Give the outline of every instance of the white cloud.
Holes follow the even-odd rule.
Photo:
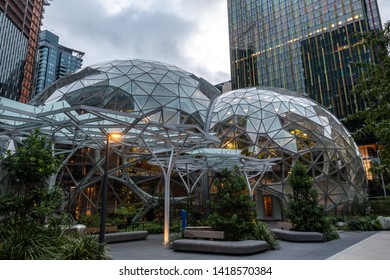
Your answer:
[[[135,0],[97,0],[97,2],[104,10],[106,12],[111,15],[115,15],[120,13],[130,8],[133,8],[137,10],[148,10],[149,8],[155,0],[141,0],[143,1]]]
[[[230,66],[227,11],[227,0],[77,0],[58,1],[51,2],[51,6],[47,7],[43,24],[45,28],[51,30],[60,37],[60,44],[85,52],[84,61],[84,66],[113,59],[138,58],[156,60],[176,65],[213,83],[218,83],[230,79]],[[383,23],[390,19],[390,0],[378,0],[379,9]]]
[[[229,79],[229,43],[228,34],[227,11],[226,2],[220,1],[216,8],[203,14],[198,23],[198,30],[191,35],[186,43],[185,42],[184,56],[189,58],[188,59],[189,64],[200,69],[207,69],[207,72],[213,73],[224,72],[226,73],[225,81]],[[223,79],[218,82],[224,81]]]
[[[218,83],[229,79],[229,60],[226,0],[141,0],[86,0],[82,1],[72,0],[65,1],[54,1],[46,10],[44,22],[44,27],[51,30],[60,37],[60,43],[68,47],[80,50],[86,53],[84,57],[84,66],[113,59],[138,58],[156,60],[176,65],[213,83]]]
[[[378,0],[378,5],[379,11],[381,15],[382,24],[390,20],[390,1],[388,0]]]

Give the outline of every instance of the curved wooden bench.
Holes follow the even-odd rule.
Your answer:
[[[286,241],[299,242],[324,242],[324,238],[322,233],[316,232],[306,232],[290,230],[276,229],[271,229],[271,230],[275,235],[278,239]]]
[[[269,247],[267,242],[260,240],[229,241],[200,240],[198,239],[180,239],[174,241],[172,245],[174,250],[181,251],[187,251],[207,253],[225,254],[238,255],[245,255],[267,251]]]
[[[134,231],[130,232],[121,232],[111,233],[105,234],[105,242],[109,243],[122,242],[137,240],[146,239],[148,235],[148,232],[146,231]]]

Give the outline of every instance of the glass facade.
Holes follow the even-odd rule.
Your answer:
[[[345,213],[354,200],[364,198],[367,186],[364,169],[360,153],[353,139],[347,130],[332,114],[316,103],[298,94],[278,88],[257,87],[236,90],[220,95],[213,104],[209,131],[215,133],[221,141],[220,148],[235,149],[240,149],[244,155],[255,158],[264,159],[277,159],[277,164],[263,176],[259,178],[255,177],[251,180],[259,180],[258,191],[258,197],[273,195],[285,203],[286,199],[285,194],[293,191],[287,183],[287,179],[292,166],[298,160],[307,166],[314,180],[314,184],[319,194],[319,200],[325,207],[328,212]]]
[[[0,96],[15,100],[16,100],[20,94],[20,87],[23,77],[23,71],[27,48],[28,44],[28,40],[6,16],[5,13],[0,13],[0,43]]]
[[[339,118],[343,118],[365,107],[364,101],[350,92],[360,71],[353,63],[370,62],[374,61],[374,54],[372,48],[362,43],[362,33],[370,29],[381,28],[381,23],[376,0],[259,0],[228,0],[229,31],[231,62],[232,88],[236,89],[254,86],[269,86],[285,88],[308,96],[323,105]]]
[[[82,66],[83,57],[84,53],[76,50],[65,47],[59,44],[59,37],[48,30],[45,30],[40,33],[38,62],[36,87],[35,92],[37,94],[50,85],[56,80],[80,69]]]
[[[0,95],[11,99],[20,101],[25,103],[29,101],[33,89],[35,61],[38,43],[39,32],[43,16],[44,6],[50,3],[46,0],[2,0],[0,3]]]

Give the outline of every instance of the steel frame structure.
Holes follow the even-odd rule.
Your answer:
[[[0,140],[3,153],[11,147],[16,147],[32,130],[37,129],[54,142],[54,154],[65,156],[60,168],[67,168],[65,166],[78,150],[85,148],[92,148],[99,153],[106,148],[107,134],[113,131],[118,131],[124,136],[121,140],[112,144],[113,149],[122,159],[130,156],[133,147],[145,151],[157,160],[153,163],[160,167],[164,178],[165,207],[164,223],[165,227],[164,244],[168,243],[170,203],[171,198],[170,179],[175,162],[181,155],[200,147],[204,147],[211,143],[216,143],[220,142],[215,136],[207,134],[196,125],[170,125],[153,122],[148,119],[149,115],[157,112],[153,111],[139,115],[81,105],[71,106],[64,101],[48,106],[37,107],[16,102],[0,97]],[[132,181],[125,169],[129,165],[127,162],[108,170],[108,177],[120,181],[125,184],[145,202],[157,202],[158,198],[144,191]],[[81,192],[89,185],[102,180],[102,173],[104,176],[103,164],[107,163],[105,157],[97,157],[94,168],[80,182],[73,178],[75,185],[75,190]],[[161,155],[168,156],[169,160],[163,163],[157,158]],[[68,205],[70,206],[73,195],[69,195]],[[92,177],[98,170],[101,176]],[[97,209],[99,204],[91,201]],[[7,186],[2,185],[2,194]],[[118,177],[118,173],[124,175]]]

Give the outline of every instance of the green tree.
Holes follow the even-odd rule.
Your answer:
[[[354,89],[355,92],[364,98],[367,106],[365,110],[359,112],[350,117],[350,120],[360,120],[363,125],[353,134],[357,139],[372,136],[377,140],[381,150],[380,152],[381,164],[374,169],[382,171],[386,175],[390,175],[390,59],[389,55],[390,39],[390,21],[385,23],[383,30],[376,30],[364,35],[365,41],[375,49],[376,57],[377,60],[367,64],[360,65],[364,70],[363,75],[360,76]]]
[[[104,247],[99,244],[94,236],[79,236],[75,234],[69,234],[64,230],[64,226],[69,226],[65,215],[59,214],[60,207],[63,201],[63,189],[58,186],[47,186],[48,178],[55,174],[60,164],[60,160],[53,155],[52,143],[36,129],[25,139],[15,153],[8,152],[7,156],[1,162],[3,168],[7,170],[11,180],[11,188],[7,193],[0,197],[0,259],[17,260],[33,259],[37,260],[54,259],[105,259],[110,258]]]
[[[59,159],[54,156],[51,146],[51,142],[46,139],[38,130],[34,130],[22,143],[22,146],[18,148],[13,155],[9,150],[7,153],[7,157],[3,159],[2,164],[4,168],[8,171],[11,181],[11,190],[0,199],[0,212],[3,217],[3,222],[9,222],[22,225],[29,220],[40,223],[44,223],[47,218],[51,218],[53,214],[61,205],[63,197],[63,193],[60,187],[55,186],[49,189],[47,183],[48,178],[56,172],[60,163]]]
[[[294,229],[298,231],[314,231],[323,233],[326,240],[331,240],[337,238],[338,236],[334,230],[329,220],[327,219],[325,210],[323,206],[318,204],[318,193],[312,186],[313,180],[307,173],[305,166],[300,162],[296,162],[292,168],[291,173],[288,180],[293,190],[293,194],[288,194],[288,202],[286,212],[286,217],[295,225]]]
[[[217,191],[213,200],[209,202],[209,218],[208,216],[209,225],[218,230],[224,231],[225,235],[225,240],[243,240],[252,237],[254,230],[254,223],[255,217],[254,204],[250,198],[245,180],[240,173],[238,168],[236,165],[232,170],[224,169],[218,177],[214,181]]]

